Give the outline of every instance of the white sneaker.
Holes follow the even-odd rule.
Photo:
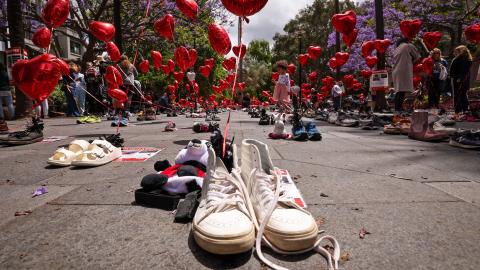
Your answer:
[[[230,174],[220,158],[216,158],[215,153],[211,147],[209,147],[209,157],[207,170],[202,189],[202,198],[200,204],[193,220],[193,224],[192,229],[195,241],[200,247],[209,252],[222,255],[242,253],[252,249],[255,241],[255,229],[252,218],[245,201],[246,192],[246,188],[238,173],[234,174]],[[234,159],[236,150],[234,147]]]
[[[269,154],[268,146],[256,140],[243,140],[241,148],[241,175],[246,184],[250,199],[255,213],[255,217],[254,221],[257,226],[256,250],[259,257],[263,262],[274,269],[286,269],[271,262],[264,257],[261,250],[261,243],[262,241],[276,252],[282,254],[300,254],[314,249],[328,258],[330,269],[337,269],[340,255],[340,249],[338,243],[333,237],[327,236],[318,239],[318,227],[312,215],[287,198],[282,197],[281,176],[275,172],[279,169],[274,167]],[[318,244],[324,239],[331,241],[334,247],[334,252],[333,256]]]

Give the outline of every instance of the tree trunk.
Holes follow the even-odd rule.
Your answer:
[[[120,52],[123,52],[122,36],[121,17],[122,6],[120,0],[114,0],[114,15],[113,13],[114,19],[114,25],[116,30],[115,35],[115,42]]]
[[[15,0],[7,0],[7,13],[9,30],[10,44],[10,48],[16,47],[21,48],[22,54],[25,45],[24,40],[25,37],[23,15],[21,5],[21,1]],[[15,101],[16,117],[22,117],[27,116],[31,114],[32,100],[26,96],[16,87],[15,96],[16,103]]]
[[[375,0],[375,5],[376,35],[377,39],[384,40],[384,24],[383,9],[383,5],[382,0]],[[374,110],[379,111],[383,110],[388,108],[385,96],[385,92],[380,91],[376,93],[375,107]],[[385,69],[385,56],[381,53],[377,66],[377,70],[381,70]]]

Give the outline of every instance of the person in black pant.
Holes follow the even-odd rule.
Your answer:
[[[470,52],[467,47],[462,45],[455,48],[454,53],[455,57],[452,62],[450,69],[450,76],[452,80],[453,87],[454,93],[455,113],[462,113],[467,112],[469,108],[469,104],[468,100],[467,93],[470,88],[470,68],[472,64],[472,57]]]

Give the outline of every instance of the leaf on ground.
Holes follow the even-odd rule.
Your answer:
[[[320,196],[323,197],[330,197],[328,195],[324,193],[320,193]]]
[[[349,261],[350,260],[350,256],[349,252],[345,251],[343,251],[341,255],[340,260],[343,262]]]
[[[367,234],[371,234],[372,233],[368,232],[364,227],[360,229],[359,235],[360,239],[364,239]]]
[[[318,217],[315,221],[318,227],[319,227],[325,223],[325,218],[323,217]]]

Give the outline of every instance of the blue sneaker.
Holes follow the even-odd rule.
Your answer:
[[[295,123],[293,127],[292,128],[293,140],[300,141],[304,141],[308,140],[308,134],[301,120],[300,122]]]
[[[318,130],[314,122],[309,122],[305,127],[306,131],[308,135],[308,139],[312,141],[320,141],[322,140],[322,136]]]

